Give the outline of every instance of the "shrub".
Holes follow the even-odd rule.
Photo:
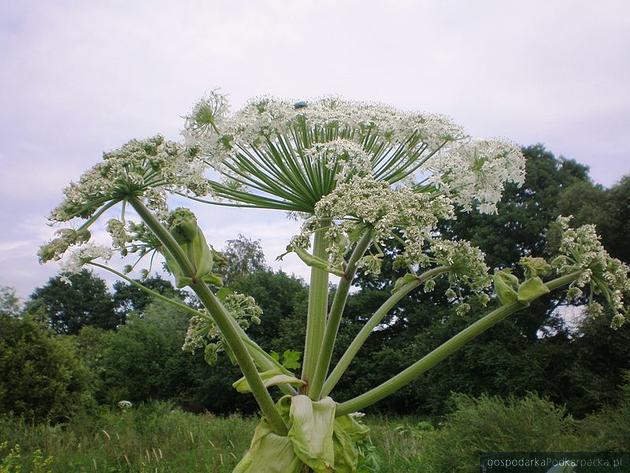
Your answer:
[[[504,400],[498,397],[482,396],[476,399],[466,395],[457,394],[452,398],[456,409],[447,416],[445,424],[437,431],[427,431],[421,438],[421,457],[424,469],[428,472],[479,472],[479,456],[481,452],[522,451],[563,451],[575,449],[577,440],[574,434],[578,423],[567,415],[565,410],[532,393],[521,399],[511,397]]]
[[[45,327],[28,318],[20,319],[0,316],[0,402],[0,413],[10,412],[34,420],[62,420],[92,404],[91,377],[89,372],[77,356],[72,343],[67,339],[53,336]]]
[[[604,408],[598,412],[586,417],[582,422],[581,437],[584,450],[626,452],[630,443],[630,371],[626,376],[626,383],[621,387],[622,395],[622,401],[616,406],[609,406]]]

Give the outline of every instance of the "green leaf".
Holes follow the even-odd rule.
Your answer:
[[[333,439],[333,433],[336,404],[332,399],[328,397],[316,402],[304,395],[298,395],[291,398],[290,418],[291,426],[288,433],[288,437],[292,442],[295,454],[316,473],[329,473],[334,467],[335,453]]]
[[[301,366],[300,357],[301,359],[301,352],[296,351],[292,350],[285,350],[282,355],[282,360],[281,364],[286,368],[290,370],[298,370]]]
[[[294,452],[292,444],[288,437],[276,435],[271,429],[265,418],[263,417],[256,428],[249,450],[233,471],[233,473],[299,473],[302,467],[302,463]]]
[[[277,368],[276,368],[259,373],[265,387],[275,386],[281,384],[289,384],[298,387],[303,386],[305,382],[293,376],[290,376],[283,373]],[[243,377],[233,383],[233,387],[240,393],[247,393],[252,391],[246,379]]]
[[[318,257],[312,255],[305,250],[301,248],[296,246],[297,247],[291,247],[291,249],[307,266],[320,269],[322,270],[338,276],[342,278],[345,274],[343,270],[339,268],[335,268],[330,266],[328,262]]]
[[[537,277],[533,277],[525,281],[519,286],[518,293],[518,302],[528,303],[533,300],[537,298],[550,292],[549,288],[545,285],[541,278]]]
[[[494,274],[494,286],[496,294],[503,305],[511,304],[518,300],[517,287],[518,289],[518,278],[510,273],[508,269],[507,270],[499,271]]]
[[[340,473],[356,473],[361,455],[361,453],[356,443],[363,441],[369,432],[369,428],[361,424],[351,417],[352,416],[339,416],[335,420],[333,437],[335,454],[335,467],[334,471]]]
[[[419,279],[416,275],[409,273],[408,273],[403,276],[397,279],[393,288],[391,292],[392,294],[398,291],[404,286],[409,283],[420,280]]]

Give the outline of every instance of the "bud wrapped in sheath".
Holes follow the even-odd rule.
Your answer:
[[[183,208],[178,208],[171,213],[168,219],[168,227],[171,234],[185,254],[193,268],[193,274],[185,274],[173,256],[168,250],[164,249],[163,253],[168,267],[174,276],[178,288],[193,284],[199,281],[203,281],[217,285],[222,285],[221,278],[212,272],[214,251],[207,243],[202,231],[199,227],[195,216],[190,210]]]

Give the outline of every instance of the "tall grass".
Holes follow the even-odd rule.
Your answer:
[[[167,403],[156,403],[119,412],[107,410],[95,418],[75,418],[71,423],[64,425],[32,425],[18,419],[5,419],[0,422],[0,437],[10,445],[19,444],[23,453],[41,449],[44,455],[53,457],[52,471],[57,472],[230,472],[247,448],[256,420],[235,416],[217,418],[210,415],[194,415],[173,409]],[[27,455],[23,455],[24,471],[29,471],[29,460]]]
[[[247,448],[257,420],[236,415],[225,417],[185,413],[166,403],[152,403],[125,410],[105,410],[93,417],[75,416],[67,425],[31,424],[19,418],[0,418],[0,473],[71,473],[75,472],[194,473],[230,473]],[[459,395],[454,398],[456,409],[435,428],[430,422],[412,417],[400,418],[368,417],[378,465],[377,473],[443,473],[479,471],[479,453],[486,451],[626,451],[630,435],[630,404],[628,400],[579,421],[567,416],[563,409],[534,395],[505,399],[483,396],[477,399]]]

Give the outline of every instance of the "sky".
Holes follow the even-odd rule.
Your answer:
[[[61,199],[63,187],[100,159],[102,152],[119,147],[130,139],[160,134],[178,140],[183,120],[198,99],[217,87],[228,94],[235,110],[252,97],[264,95],[302,99],[331,95],[391,104],[404,109],[446,114],[476,137],[504,137],[522,145],[543,143],[550,151],[590,166],[593,181],[609,187],[630,171],[630,3],[625,0],[552,0],[519,2],[502,0],[278,1],[133,1],[28,1],[0,0],[0,285],[11,286],[24,298],[58,271],[56,264],[39,265],[36,249],[53,235],[45,217]],[[278,212],[194,207],[210,242],[218,249],[240,233],[260,240],[270,265],[302,277],[307,273],[293,257],[275,263],[299,225]]]

